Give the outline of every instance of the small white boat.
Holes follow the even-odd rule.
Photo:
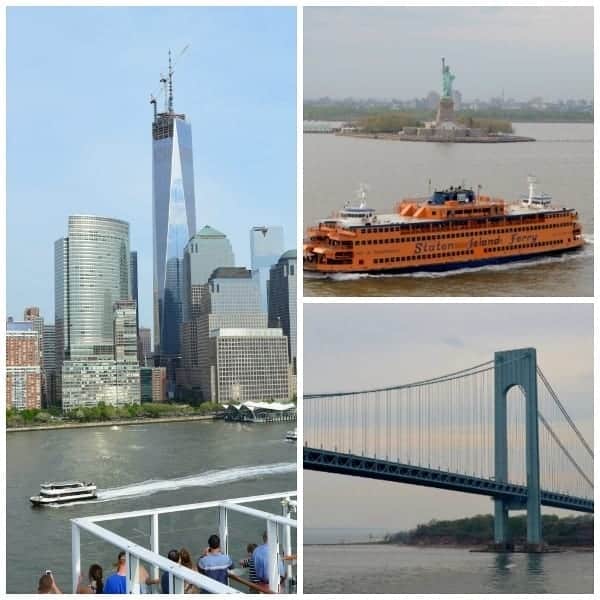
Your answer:
[[[286,438],[285,436],[286,441],[294,442],[297,441],[297,430],[292,430],[294,431],[290,431],[286,432]]]
[[[533,208],[541,208],[548,207],[552,201],[552,195],[537,190],[537,178],[534,176],[528,176],[529,194],[521,196],[523,205]]]
[[[30,497],[30,501],[33,505],[38,506],[94,499],[97,497],[96,486],[93,482],[71,481],[65,481],[63,482],[47,482],[40,485],[40,495]]]

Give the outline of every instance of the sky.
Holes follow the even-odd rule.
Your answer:
[[[311,304],[304,306],[304,392],[308,394],[390,386],[418,381],[460,370],[493,359],[494,351],[536,347],[538,363],[570,415],[589,442],[593,442],[593,306],[589,304],[475,304]],[[422,487],[329,474],[304,471],[304,516],[306,528],[385,530],[389,532],[404,530],[434,519],[452,519],[492,512],[492,502],[484,497]]]
[[[160,8],[9,8],[7,11],[7,314],[21,319],[24,307],[36,304],[48,322],[54,322],[54,281],[53,242],[67,234],[67,218],[73,214],[95,214],[129,221],[131,249],[138,252],[140,326],[152,326],[152,273],[151,94],[159,91],[160,74],[165,72],[169,47],[176,57],[188,43],[189,47],[174,66],[174,109],[185,114],[192,125],[194,160],[197,230],[207,223],[230,236],[238,266],[249,265],[249,229],[257,225],[283,225],[286,248],[296,247],[296,8]]]
[[[441,56],[445,58],[455,76],[454,88],[461,91],[464,99],[486,99],[503,94],[522,101],[539,95],[549,100],[593,97],[593,7],[363,7],[327,8],[313,7],[304,9],[304,98],[311,99],[320,97],[393,98],[407,99],[426,96],[430,90],[441,91]]]

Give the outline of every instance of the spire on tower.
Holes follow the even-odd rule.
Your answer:
[[[168,112],[171,113],[173,112],[173,90],[172,79],[173,73],[171,57],[171,51],[169,48],[168,57],[168,61],[169,65],[168,70],[169,95],[168,100]]]

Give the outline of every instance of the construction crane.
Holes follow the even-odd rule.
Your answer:
[[[165,105],[164,110],[165,113],[173,113],[173,85],[172,78],[179,60],[191,45],[187,44],[177,55],[174,61],[172,61],[170,48],[168,54],[168,75],[161,74],[160,82],[161,86],[159,89],[150,95],[150,102],[153,106],[154,110],[154,119],[156,119],[157,113],[157,102],[162,92],[164,96]]]

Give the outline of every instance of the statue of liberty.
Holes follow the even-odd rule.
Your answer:
[[[442,96],[445,97],[452,98],[452,86],[455,76],[450,72],[450,68],[445,64],[445,60],[446,59],[442,58]]]

